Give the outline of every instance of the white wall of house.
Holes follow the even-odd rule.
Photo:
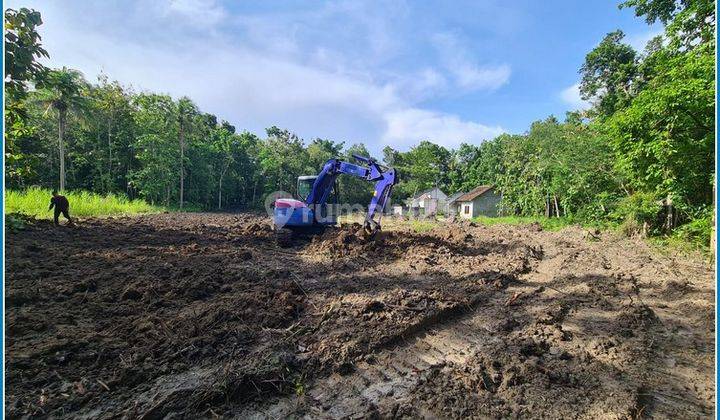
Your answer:
[[[498,207],[501,200],[502,196],[494,190],[492,190],[477,197],[471,201],[465,201],[457,202],[458,215],[463,218],[470,219],[481,215],[491,217],[496,217],[498,214]]]
[[[444,211],[446,207],[447,196],[443,191],[438,188],[433,188],[432,190],[426,191],[412,199],[410,203],[410,208],[419,208],[424,209],[424,214],[434,214],[437,210]]]
[[[499,209],[499,205],[503,196],[494,189],[489,191],[473,200],[473,210],[475,214],[473,217],[476,217],[482,215],[490,217],[494,217],[498,216]]]
[[[459,216],[463,218],[469,219],[473,217],[473,202],[469,201],[471,202],[458,202]]]

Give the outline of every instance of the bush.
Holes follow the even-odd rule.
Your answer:
[[[662,206],[656,196],[651,193],[636,193],[620,200],[610,216],[611,220],[620,223],[620,230],[628,236],[633,236],[639,234],[645,236],[652,233],[657,233],[661,225],[658,219]]]
[[[689,244],[694,248],[699,249],[704,249],[709,247],[714,225],[712,215],[712,211],[707,211],[705,215],[695,219],[677,228],[674,233],[673,236]]]

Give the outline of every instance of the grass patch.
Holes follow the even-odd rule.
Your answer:
[[[487,225],[507,224],[508,225],[520,225],[534,223],[539,223],[544,230],[555,231],[560,230],[568,226],[575,224],[572,220],[563,217],[557,218],[535,217],[508,216],[496,217],[479,216],[471,220],[477,223]]]
[[[421,233],[429,231],[438,225],[438,222],[419,220],[412,220],[408,222],[412,229],[417,233]]]
[[[67,191],[63,194],[67,197],[70,203],[70,216],[75,217],[82,217],[141,214],[163,212],[165,208],[151,205],[142,200],[130,200],[122,196],[112,194],[105,196],[85,191]],[[51,195],[51,190],[34,187],[21,191],[8,190],[5,194],[5,210],[7,214],[18,213],[38,219],[52,219],[54,212],[48,211]]]

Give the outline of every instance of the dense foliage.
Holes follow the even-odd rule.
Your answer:
[[[562,122],[553,117],[533,123],[524,135],[504,134],[478,145],[464,144],[452,151],[427,139],[405,152],[386,147],[379,159],[399,170],[401,181],[394,193],[395,202],[437,185],[447,193],[467,191],[481,184],[495,184],[502,193],[505,213],[520,216],[566,216],[577,220],[623,222],[650,233],[666,231],[684,223],[696,230],[709,224],[713,195],[714,170],[715,8],[711,0],[627,0],[619,6],[631,8],[649,23],[662,22],[666,33],[650,41],[644,51],[634,51],[620,31],[611,32],[588,55],[580,70],[580,93],[592,105],[589,110],[570,112]],[[47,70],[35,61],[46,54],[35,28],[42,23],[38,11],[7,9],[6,14],[6,87],[8,94],[6,121],[6,186],[14,190],[37,186],[77,189],[142,198],[151,203],[182,207],[186,203],[208,209],[260,207],[267,193],[279,190],[295,193],[297,175],[315,174],[326,159],[337,156],[349,159],[352,154],[369,155],[364,144],[349,145],[328,139],[303,140],[284,128],[268,127],[263,138],[248,132],[238,132],[234,126],[200,110],[189,98],[175,99],[163,94],[137,93],[103,75],[91,84],[73,69]],[[371,195],[370,185],[358,180],[343,178],[339,186],[343,202],[366,203]]]

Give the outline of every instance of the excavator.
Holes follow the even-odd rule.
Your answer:
[[[353,154],[353,158],[358,164],[347,162],[333,157],[327,161],[317,176],[299,176],[297,182],[297,189],[300,200],[291,198],[279,198],[274,201],[272,227],[278,234],[278,241],[283,243],[300,234],[315,234],[337,225],[338,207],[338,194],[336,181],[339,175],[349,175],[375,183],[374,193],[367,210],[363,226],[364,235],[368,238],[373,238],[381,229],[380,221],[393,187],[397,181],[396,170],[379,164],[373,159]]]

